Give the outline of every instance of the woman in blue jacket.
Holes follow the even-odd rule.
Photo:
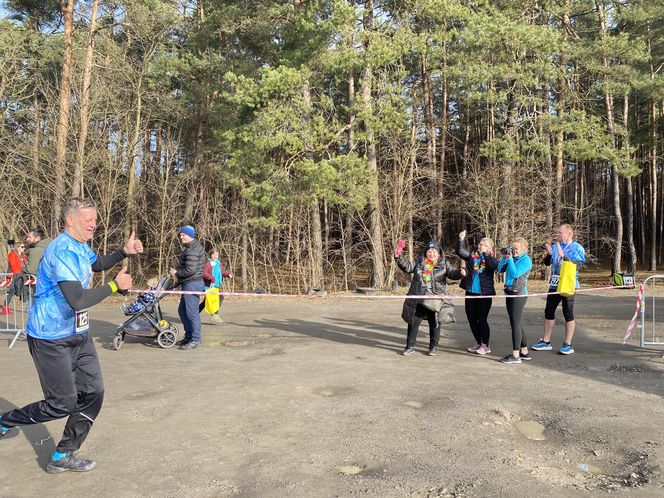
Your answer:
[[[513,349],[511,353],[500,360],[505,364],[517,364],[531,359],[528,352],[526,339],[522,321],[523,312],[527,299],[527,281],[532,265],[531,258],[527,255],[528,243],[524,238],[516,238],[507,250],[501,250],[502,257],[498,264],[498,272],[505,272],[505,295],[516,297],[506,297],[506,306],[511,325]]]

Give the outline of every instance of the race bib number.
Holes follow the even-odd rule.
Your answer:
[[[76,312],[75,319],[75,333],[81,333],[87,331],[89,327],[89,317],[87,309],[82,311]]]
[[[559,275],[551,275],[549,287],[557,287],[559,280]]]

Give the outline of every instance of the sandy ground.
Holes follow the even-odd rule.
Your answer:
[[[507,366],[496,361],[511,348],[503,300],[495,302],[491,315],[493,353],[484,358],[464,352],[472,342],[461,301],[457,306],[457,322],[444,328],[440,354],[433,359],[424,355],[429,334],[422,326],[416,355],[400,357],[406,333],[398,302],[320,300],[228,299],[223,308],[224,324],[204,326],[207,346],[188,352],[160,349],[149,340],[130,338],[118,352],[109,348],[117,323],[122,320],[117,302],[94,307],[92,328],[105,377],[106,403],[81,453],[98,461],[92,473],[49,475],[42,470],[63,428],[63,421],[27,427],[0,441],[0,496],[210,496],[328,497],[361,495],[387,497],[496,496],[532,497],[605,495],[645,497],[664,495],[664,480],[660,468],[664,459],[664,349],[640,349],[636,338],[623,347],[621,338],[634,309],[634,291],[620,291],[607,295],[578,295],[576,302],[578,325],[574,355],[565,356],[552,352],[533,352],[533,362]],[[42,392],[24,340],[10,350],[0,342],[0,412],[39,399]],[[530,297],[525,316],[529,343],[541,336],[544,300]],[[170,301],[163,306],[168,319],[176,319],[176,302]],[[553,338],[558,347],[562,337],[562,321]]]

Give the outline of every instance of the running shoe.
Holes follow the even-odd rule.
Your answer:
[[[541,351],[549,351],[553,349],[550,343],[551,342],[546,342],[542,339],[540,338],[539,342],[535,344],[530,346],[532,350]]]
[[[559,350],[561,354],[567,355],[572,354],[575,352],[573,348],[570,344],[564,343],[563,344]]]
[[[502,363],[511,364],[518,364],[522,362],[522,361],[520,357],[516,357],[511,353],[506,356],[500,360]]]

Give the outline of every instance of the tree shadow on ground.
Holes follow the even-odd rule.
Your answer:
[[[267,328],[300,335],[347,344],[353,344],[399,352],[403,349],[404,338],[402,330],[395,327],[388,327],[380,326],[375,323],[356,320],[345,320],[333,319],[337,322],[344,322],[343,326],[330,323],[292,318],[283,320],[263,319],[254,320],[252,324],[247,324],[243,327],[252,328]]]
[[[21,432],[35,453],[37,464],[44,472],[48,461],[55,449],[55,443],[48,430],[44,424],[25,425],[17,429],[12,429],[13,435],[10,433],[4,438],[12,438],[18,436]],[[17,408],[18,407],[0,396],[0,414]]]

